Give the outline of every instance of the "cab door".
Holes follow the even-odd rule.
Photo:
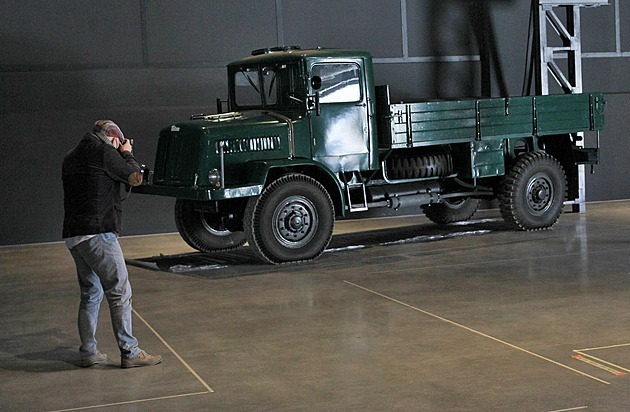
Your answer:
[[[328,61],[314,63],[309,69],[311,104],[309,114],[313,144],[313,158],[329,167],[334,172],[342,172],[362,170],[369,170],[370,161],[370,129],[367,95],[361,65],[354,61],[342,62]]]

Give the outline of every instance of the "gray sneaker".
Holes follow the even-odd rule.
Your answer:
[[[96,364],[99,364],[107,362],[107,355],[101,353],[97,350],[96,354],[85,357],[82,357],[80,361],[80,366],[83,367],[90,367]]]
[[[121,358],[121,367],[124,368],[140,367],[145,366],[150,366],[159,364],[162,360],[162,355],[148,355],[145,351],[141,350],[138,355],[132,358]]]

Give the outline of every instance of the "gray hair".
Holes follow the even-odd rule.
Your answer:
[[[101,132],[105,134],[113,130],[119,136],[121,141],[124,142],[125,140],[124,134],[117,124],[110,120],[97,120],[94,125],[93,130],[96,133]]]

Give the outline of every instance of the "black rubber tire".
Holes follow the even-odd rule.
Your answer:
[[[223,227],[218,215],[207,211],[200,211],[195,208],[195,201],[183,199],[177,199],[175,205],[175,220],[178,231],[185,242],[194,249],[204,252],[211,252],[228,250],[237,248],[243,245],[246,241],[245,233],[241,231],[233,232]]]
[[[474,215],[478,208],[480,203],[480,199],[466,198],[460,198],[458,199],[444,199],[443,203],[439,203],[422,206],[422,209],[427,218],[428,218],[433,222],[440,225],[463,221],[469,220]]]
[[[445,153],[432,154],[419,156],[400,157],[396,156],[391,158],[388,162],[388,174],[390,179],[396,180],[441,177],[446,176],[452,172],[451,168],[450,155]]]
[[[547,228],[555,224],[562,212],[563,206],[567,191],[566,175],[560,163],[552,156],[543,152],[530,152],[519,156],[516,161],[504,179],[499,197],[501,214],[504,220],[518,230],[534,230]]]
[[[334,226],[334,205],[326,189],[314,179],[300,174],[291,174],[280,177],[265,188],[260,196],[252,198],[248,201],[244,217],[244,228],[249,244],[257,256],[266,261],[275,264],[311,260],[316,258],[322,254],[330,242]]]

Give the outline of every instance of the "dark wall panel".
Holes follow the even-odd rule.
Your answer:
[[[605,200],[630,199],[630,187],[627,177],[629,171],[628,162],[628,156],[630,152],[630,143],[628,115],[630,104],[630,94],[610,94],[606,95],[607,103],[606,114],[607,128],[600,134],[602,164],[594,167],[594,174],[590,174],[590,169],[586,171],[586,200]],[[592,144],[594,137],[590,136]]]
[[[3,129],[2,140],[6,142],[19,142],[19,145],[7,145],[0,168],[3,182],[2,186],[3,212],[0,216],[0,222],[3,244],[16,244],[58,240],[61,236],[61,223],[63,216],[63,195],[61,183],[61,165],[64,154],[90,129],[92,119],[100,118],[104,110],[53,111],[6,114],[0,115],[0,124],[14,126]],[[146,233],[138,229],[139,224],[157,231],[175,231],[172,215],[172,200],[141,198],[132,195],[125,203],[125,233]],[[109,114],[118,120],[129,136],[133,136],[137,142],[136,155],[142,160],[144,152],[155,150],[154,138],[143,140],[142,134],[147,133],[147,124],[162,124],[168,119],[185,113],[165,113],[159,110],[139,111],[112,110]],[[138,218],[134,217],[134,208],[138,210]],[[135,207],[130,206],[141,203]]]
[[[586,9],[582,9],[581,14],[582,30],[584,34],[582,42],[583,53],[596,52],[616,52],[616,34],[615,30],[616,22],[615,8],[608,6]]]
[[[607,93],[630,93],[630,58],[594,58],[583,61],[584,89],[586,92],[593,91],[599,91]]]
[[[112,118],[119,124],[127,136],[135,139],[135,154],[139,159],[152,168],[159,131],[174,121],[186,119],[193,113],[209,113],[215,111],[215,98],[227,94],[224,86],[225,68],[209,69],[90,70],[66,72],[44,71],[9,73],[0,73],[0,138],[5,148],[0,168],[0,175],[3,179],[2,214],[0,214],[1,244],[15,244],[59,240],[63,213],[63,195],[60,175],[63,156],[88,132],[96,118]],[[173,201],[156,197],[131,196],[125,205],[125,234],[153,232],[174,231],[173,212]],[[211,83],[219,85],[211,89],[207,85]]]
[[[227,92],[224,79],[226,71],[223,67],[215,68],[169,69],[122,69],[59,71],[45,71],[0,73],[0,112],[34,112],[44,110],[80,110],[88,108],[100,109],[106,112],[115,108],[155,107],[168,106],[208,106],[214,108],[217,94],[225,96]]]
[[[140,7],[138,2],[121,0],[64,0],[46,1],[32,0],[8,1],[0,1],[0,16],[2,16],[2,28],[0,28],[0,42],[2,42],[2,64],[11,65],[26,65],[39,67],[49,65],[101,65],[138,64],[142,62],[142,47],[140,25]]]
[[[630,24],[621,24],[621,43],[623,47],[623,51],[630,52]],[[622,22],[630,22],[630,4],[625,3],[620,7],[619,20]]]
[[[400,3],[396,1],[382,1],[348,0],[340,1],[318,0],[308,1],[288,1],[282,2],[282,9],[285,44],[294,44],[303,47],[322,47],[345,48],[368,50],[376,57],[398,57],[402,55],[402,45],[401,12]]]
[[[392,101],[418,101],[429,100],[438,96],[444,97],[448,96],[459,97],[469,95],[479,95],[480,91],[478,82],[474,81],[478,78],[478,66],[477,62],[464,61],[445,64],[438,62],[428,63],[415,63],[395,64],[381,63],[375,64],[374,73],[376,85],[386,84],[390,86]]]
[[[277,35],[276,2],[272,0],[259,0],[254,2],[245,0],[182,0],[178,1],[164,0],[147,0],[146,5],[146,38],[149,63],[179,64],[201,62],[223,64],[255,49],[277,44]]]

